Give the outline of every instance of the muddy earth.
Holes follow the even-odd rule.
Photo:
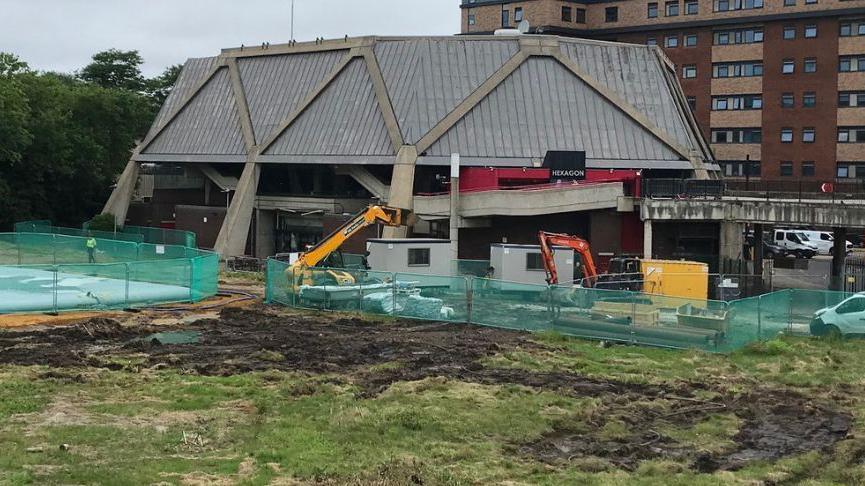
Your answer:
[[[226,376],[255,371],[278,370],[333,375],[333,379],[356,385],[358,398],[373,398],[395,382],[440,377],[482,384],[516,384],[578,397],[598,397],[600,405],[591,418],[589,430],[574,430],[565,422],[538,440],[512,446],[514,453],[552,464],[569,462],[575,458],[596,457],[623,469],[635,469],[642,460],[669,458],[689,463],[694,470],[705,472],[739,468],[754,460],[771,460],[815,450],[826,451],[848,436],[852,426],[852,415],[786,390],[765,390],[737,396],[719,391],[715,400],[696,399],[695,392],[711,390],[703,383],[682,383],[667,386],[641,385],[591,378],[567,372],[541,372],[483,367],[480,359],[518,348],[529,351],[544,348],[525,333],[466,325],[404,321],[381,324],[356,319],[286,313],[270,307],[224,308],[218,318],[201,319],[176,328],[139,322],[132,326],[108,319],[92,319],[69,326],[19,331],[0,331],[0,364],[51,366],[42,379],[86,380],[77,370],[89,367],[135,371],[168,368],[204,375]],[[739,431],[731,439],[732,446],[713,452],[702,451],[658,432],[666,427],[690,427],[718,414],[732,414],[740,421]],[[601,432],[611,419],[623,423],[627,432],[612,437]],[[134,365],[122,365],[121,357],[133,358]],[[397,366],[371,367],[394,362]]]

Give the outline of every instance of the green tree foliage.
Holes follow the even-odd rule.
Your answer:
[[[149,80],[147,88],[148,94],[157,106],[161,106],[165,101],[176,83],[178,79],[183,66],[178,64],[169,67],[159,77]]]
[[[104,214],[100,214],[96,216],[91,220],[90,220],[88,228],[91,230],[96,231],[111,232],[115,230],[115,215],[108,213]]]
[[[155,84],[168,93],[170,79],[165,74],[156,80],[145,80],[138,69],[142,60],[135,51],[127,53],[113,50],[94,55],[94,62],[83,69],[78,77],[62,74],[33,72],[14,55],[0,53],[0,231],[8,230],[15,221],[34,219],[49,219],[60,225],[78,225],[100,211],[118,174],[122,171],[136,143],[145,135],[161,103],[148,87]]]

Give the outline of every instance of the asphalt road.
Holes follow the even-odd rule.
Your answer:
[[[832,257],[828,256],[818,256],[808,261],[808,268],[801,270],[774,268],[773,285],[775,289],[793,288],[815,290],[828,290],[831,276],[831,267]]]

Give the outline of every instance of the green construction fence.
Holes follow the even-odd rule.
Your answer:
[[[101,231],[89,229],[89,222],[83,223],[82,229],[54,226],[49,220],[36,220],[15,223],[14,232],[19,233],[35,233],[54,234],[70,236],[87,237],[92,236],[98,238],[143,243],[178,246],[197,248],[196,234],[192,232],[179,230],[134,226],[128,225],[124,227],[119,227],[114,231]]]
[[[850,297],[850,293],[806,290],[784,290],[755,297],[727,302],[664,296],[637,292],[529,284],[466,276],[437,276],[370,271],[359,269],[336,269],[316,268],[294,271],[287,263],[270,259],[267,264],[266,302],[297,308],[359,312],[363,314],[474,324],[500,328],[538,332],[552,331],[571,336],[662,347],[725,352],[741,348],[751,343],[772,338],[782,332],[808,334],[816,311],[835,305]]]
[[[74,236],[52,233],[23,232],[0,234],[0,313],[117,309],[137,307],[174,302],[197,302],[215,295],[218,289],[219,259],[218,254],[184,246],[143,243],[96,237],[96,246],[91,253],[87,246],[88,237]]]

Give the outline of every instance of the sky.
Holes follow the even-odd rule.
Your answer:
[[[220,48],[286,42],[291,38],[291,0],[0,0],[0,51],[12,52],[35,69],[46,71],[73,72],[88,64],[93,53],[109,49],[138,50],[146,61],[142,70],[147,77],[157,76],[168,66],[184,62],[187,58],[219,55]],[[295,39],[299,41],[313,40],[318,37],[333,38],[366,35],[450,35],[458,32],[460,27],[459,0],[295,0]]]

